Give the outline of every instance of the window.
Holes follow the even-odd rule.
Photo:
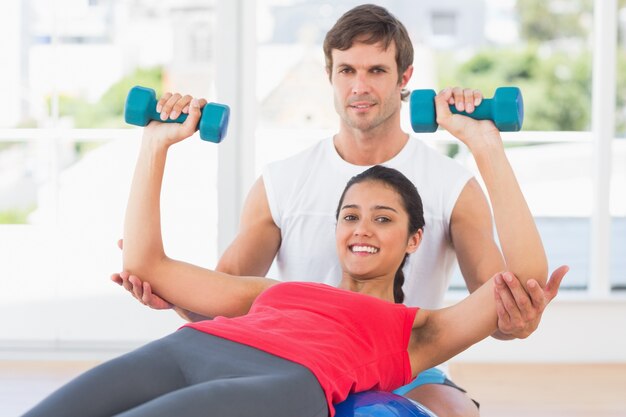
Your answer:
[[[18,345],[62,347],[87,340],[105,347],[121,341],[145,341],[170,330],[180,322],[171,314],[155,317],[107,279],[120,265],[120,253],[114,244],[121,235],[124,209],[141,130],[122,123],[123,101],[132,84],[153,86],[159,94],[166,90],[183,91],[212,100],[216,94],[216,73],[230,72],[230,83],[247,86],[247,65],[224,65],[220,57],[218,9],[227,2],[198,1],[175,2],[58,0],[9,0],[0,16],[0,34],[6,40],[0,60],[3,77],[0,121],[0,315],[19,318],[4,326],[0,347]],[[522,0],[456,1],[448,14],[437,0],[415,3],[380,0],[381,4],[405,21],[414,45],[416,70],[408,88],[442,88],[449,85],[475,86],[490,98],[499,85],[517,85],[522,89],[526,106],[524,131],[505,135],[506,149],[543,237],[551,268],[567,262],[572,268],[563,286],[584,297],[622,294],[626,284],[626,202],[624,197],[625,78],[626,0],[618,0],[619,13],[597,14],[601,0],[538,1]],[[231,153],[254,157],[253,163],[234,169],[234,177],[243,177],[242,170],[253,164],[256,176],[268,162],[289,156],[335,133],[338,126],[321,46],[324,35],[340,15],[358,3],[353,0],[328,1],[260,0],[256,1],[256,52],[244,55],[254,64],[256,101],[233,108],[231,123],[256,117],[254,152],[244,147]],[[163,225],[170,255],[208,266],[214,265],[218,255],[216,230],[227,222],[216,214],[225,200],[219,190],[217,147],[191,139],[172,150],[164,186]],[[617,24],[616,53],[615,126],[600,142],[592,125],[594,60],[601,54],[593,42],[594,32],[611,37],[609,21]],[[472,168],[467,150],[443,132],[418,137]],[[237,34],[250,30],[245,21],[228,14],[226,21]],[[599,243],[606,259],[598,267],[591,258]],[[402,120],[405,131],[410,131],[408,106],[404,106]],[[110,326],[110,322],[123,322],[133,317],[136,327]],[[458,272],[452,286],[465,287]],[[607,170],[599,175],[594,172],[603,160]],[[603,350],[593,351],[605,360]]]
[[[167,90],[187,92],[212,100],[215,93],[213,47],[215,10],[213,2],[199,1],[191,8],[174,8],[177,4],[153,6],[150,2],[60,0],[55,2],[27,0],[6,2],[0,27],[6,46],[0,65],[4,77],[0,121],[0,247],[3,253],[0,268],[0,314],[19,318],[6,323],[0,343],[21,339],[45,346],[45,341],[110,340],[146,340],[171,329],[178,321],[173,316],[157,325],[151,320],[130,329],[107,325],[112,320],[141,319],[143,308],[107,278],[121,267],[121,254],[115,243],[122,235],[124,211],[142,130],[124,124],[123,111],[125,97],[132,85],[142,85],[156,89],[158,95]],[[194,136],[170,151],[162,205],[164,234],[170,255],[199,264],[215,265],[217,257],[217,209],[216,148]],[[119,310],[109,308],[118,298]],[[185,27],[180,21],[193,22]]]
[[[618,11],[615,22],[619,36],[617,41],[616,52],[617,63],[616,68],[615,109],[615,138],[611,144],[611,159],[610,208],[611,217],[610,266],[610,285],[617,290],[626,290],[626,200],[624,190],[626,182],[626,168],[624,162],[626,158],[626,1],[620,0],[618,4]]]
[[[593,8],[590,1],[577,1],[575,7],[562,7],[560,1],[543,2],[518,1],[462,2],[454,12],[442,10],[436,1],[420,3],[420,7],[400,2],[378,2],[405,22],[414,44],[416,68],[409,87],[440,89],[451,84],[479,88],[486,97],[492,97],[497,86],[518,85],[523,92],[525,104],[524,131],[504,135],[509,156],[543,237],[552,268],[564,263],[572,266],[565,286],[574,289],[586,289],[591,275],[589,238],[593,205],[593,141],[591,133],[592,45]],[[256,164],[257,173],[270,161],[286,157],[335,132],[338,121],[332,105],[332,91],[325,72],[322,45],[324,34],[343,13],[355,5],[349,1],[331,3],[262,0],[257,3],[258,29],[257,93],[259,105]],[[441,132],[440,136],[416,135],[472,167],[472,160],[457,142]],[[410,132],[408,106],[403,107],[403,126]],[[298,32],[286,29],[287,22],[308,30]],[[465,287],[457,271],[453,286]],[[431,34],[424,30],[429,19]],[[619,263],[613,262],[614,268],[622,268]]]
[[[448,36],[453,37],[457,35],[457,15],[453,12],[433,12],[431,19],[431,23],[433,35],[438,36]]]

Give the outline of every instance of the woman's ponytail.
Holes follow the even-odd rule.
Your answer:
[[[408,254],[405,254],[404,258],[396,272],[393,285],[394,303],[403,303],[405,295],[404,296],[403,287],[402,289],[405,279],[403,271],[403,268],[408,257]]]

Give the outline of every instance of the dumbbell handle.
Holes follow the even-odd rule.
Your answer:
[[[164,120],[161,119],[160,114],[156,109],[157,101],[155,100],[150,103],[149,110],[149,115],[151,119],[159,121],[165,123],[183,123],[187,118],[189,114],[182,113],[175,119],[168,118]],[[207,106],[211,105],[209,103]],[[200,109],[203,110],[205,109]]]
[[[457,114],[467,116],[477,120],[488,120],[492,118],[493,114],[492,107],[493,103],[493,99],[489,98],[483,98],[479,106],[475,106],[473,113],[468,113],[465,111],[458,111],[455,104],[448,106],[453,114]],[[436,95],[435,90],[415,90],[420,92],[422,91],[427,92],[429,99],[432,98],[433,101]]]
[[[479,106],[475,106],[473,113],[468,113],[465,111],[461,111],[457,110],[456,105],[450,105],[450,109],[453,114],[457,114],[467,116],[477,120],[488,120],[492,118],[493,112],[492,106],[493,104],[493,99],[487,99],[483,98]]]

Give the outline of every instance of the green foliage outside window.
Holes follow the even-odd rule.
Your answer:
[[[11,209],[0,211],[0,224],[27,224],[28,216],[32,212],[33,212],[36,207],[32,206],[27,208],[21,208]]]
[[[112,85],[103,95],[97,103],[90,103],[81,98],[75,97],[70,97],[61,95],[59,99],[59,113],[61,117],[72,117],[75,128],[113,128],[128,127],[123,119],[123,109],[125,100],[130,88],[136,85],[141,85],[150,86],[156,89],[158,95],[162,82],[162,68],[159,67],[144,69],[137,69],[135,72]]]
[[[524,129],[547,131],[583,131],[591,129],[592,78],[593,55],[589,50],[590,38],[593,33],[593,0],[518,0],[516,4],[520,27],[520,34],[527,46],[517,49],[486,48],[464,61],[458,62],[454,56],[442,54],[438,57],[439,87],[454,85],[465,86],[480,89],[487,97],[491,97],[498,86],[515,85],[522,89],[525,105]],[[626,55],[625,34],[621,34],[618,41],[616,95],[616,137],[626,137]],[[626,8],[626,0],[618,0],[619,10]]]

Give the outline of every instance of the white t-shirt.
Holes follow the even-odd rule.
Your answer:
[[[342,277],[335,242],[335,214],[342,191],[351,177],[366,170],[370,166],[359,166],[348,163],[338,156],[331,137],[292,157],[268,165],[263,172],[263,179],[273,220],[280,229],[282,240],[276,261],[278,276],[274,277],[285,281],[304,280],[337,285]],[[416,186],[421,196],[424,208],[425,228],[422,242],[417,251],[409,256],[404,268],[405,278],[405,304],[432,309],[441,307],[456,258],[451,242],[449,226],[452,211],[460,193],[472,175],[469,170],[415,138],[411,138],[396,156],[382,165],[397,169],[409,178]]]

